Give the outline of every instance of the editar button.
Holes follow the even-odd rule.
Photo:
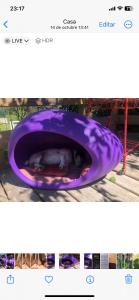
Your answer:
[[[116,24],[115,22],[108,22],[110,21],[101,22],[100,20],[99,24],[99,28],[113,28],[117,25]]]

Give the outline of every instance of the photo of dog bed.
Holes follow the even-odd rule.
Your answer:
[[[0,254],[0,269],[14,269],[14,254]]]
[[[75,269],[80,267],[80,255],[78,254],[61,254],[59,260],[59,267],[63,269]]]
[[[12,168],[16,175],[28,185],[36,188],[49,189],[67,189],[84,186],[101,178],[116,166],[122,160],[122,146],[117,136],[111,131],[99,123],[91,119],[76,113],[50,109],[52,110],[44,110],[29,115],[18,124],[13,131],[9,143],[9,161]]]

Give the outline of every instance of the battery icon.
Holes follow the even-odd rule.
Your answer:
[[[133,6],[125,6],[125,11],[133,11]]]

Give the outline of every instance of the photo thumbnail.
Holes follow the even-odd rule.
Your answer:
[[[82,269],[94,269],[98,270],[109,269],[109,270],[114,269],[120,270],[129,269],[139,269],[139,253],[81,253],[62,253],[58,254],[54,253],[14,253],[16,254],[8,253],[2,253],[0,256],[0,269],[23,269],[21,270],[28,269],[68,269],[73,269],[77,270]]]
[[[139,254],[125,253],[127,254],[121,253],[105,253],[97,254],[87,253],[85,254],[84,255],[84,268],[87,269],[139,269]]]
[[[15,269],[51,269],[55,268],[55,254],[48,254],[42,253],[40,254],[15,254]]]
[[[0,269],[14,269],[14,254],[0,254]]]
[[[79,269],[80,267],[80,254],[60,254],[59,257],[59,265],[60,269]]]

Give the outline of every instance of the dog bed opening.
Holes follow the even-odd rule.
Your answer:
[[[71,182],[87,174],[92,164],[92,160],[89,154],[85,148],[75,141],[70,138],[64,136],[56,133],[45,132],[43,131],[41,132],[33,132],[25,135],[20,139],[16,145],[14,153],[15,162],[21,173],[27,178],[31,180],[48,184],[56,184],[61,183],[66,184]],[[60,156],[61,161],[62,162],[58,161]],[[68,159],[68,162],[65,160]]]

